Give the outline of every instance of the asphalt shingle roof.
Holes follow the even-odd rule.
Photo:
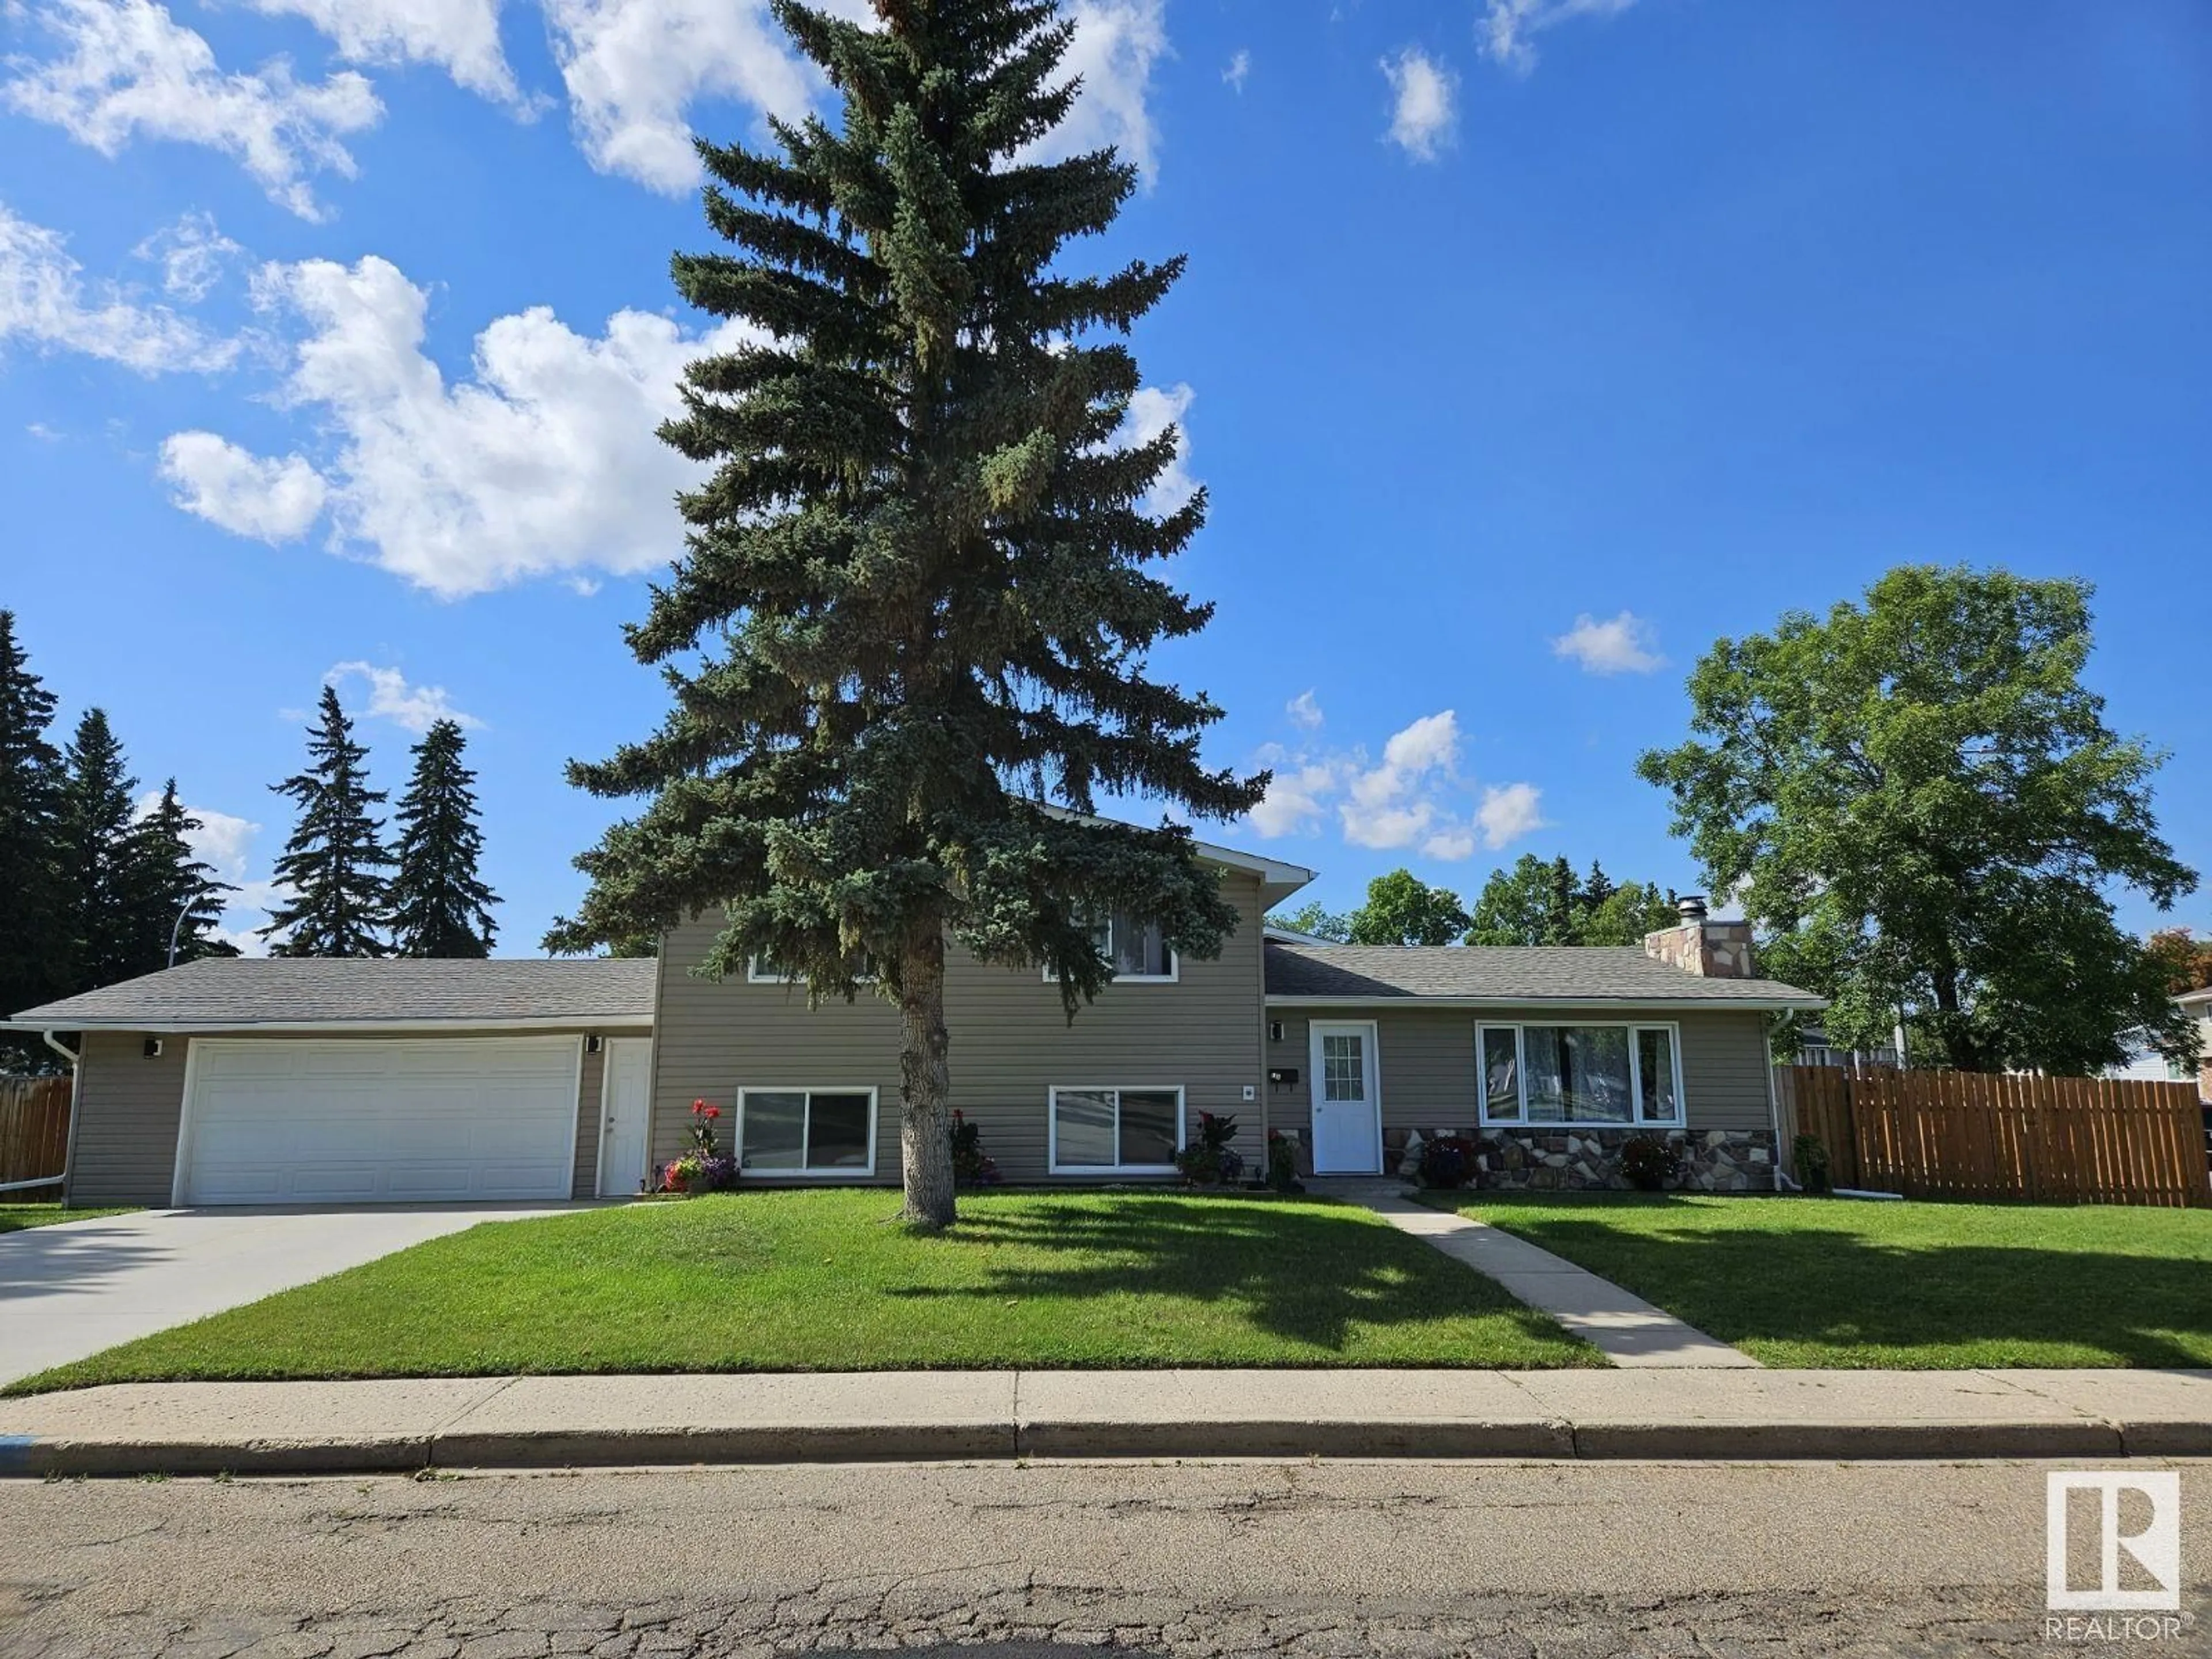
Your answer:
[[[83,994],[18,1014],[13,1023],[61,1030],[91,1028],[244,1027],[308,1024],[450,1023],[458,1028],[483,1023],[572,1021],[579,1025],[650,1024],[653,1014],[656,963],[649,959],[436,959],[208,958]]]
[[[1521,1002],[1753,1003],[1802,1002],[1806,1006],[1822,1006],[1814,995],[1777,981],[1699,977],[1653,958],[1640,947],[1414,947],[1304,945],[1272,939],[1266,942],[1266,989],[1269,998],[1328,998],[1356,1002],[1438,998]]]

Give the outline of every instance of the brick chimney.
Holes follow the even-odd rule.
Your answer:
[[[1678,902],[1680,926],[1646,934],[1644,944],[1648,955],[1697,976],[1746,979],[1760,977],[1754,959],[1750,925],[1745,921],[1715,921],[1711,919],[1704,895],[1684,895]]]

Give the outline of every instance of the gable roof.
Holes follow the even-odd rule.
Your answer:
[[[1425,1001],[1449,1006],[1605,1005],[1700,1005],[1751,1010],[1819,1009],[1825,1000],[1777,981],[1700,977],[1661,962],[1638,947],[1370,946],[1296,943],[1272,936],[1264,945],[1267,1001],[1346,1004]]]
[[[652,1025],[658,963],[651,959],[441,959],[206,958],[27,1010],[5,1024],[18,1029],[136,1030],[538,1029]]]

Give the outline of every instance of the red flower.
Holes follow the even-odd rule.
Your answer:
[[[705,1113],[708,1109],[707,1103],[703,1098],[695,1099],[690,1110],[695,1114]]]
[[[709,1106],[705,1109],[705,1116],[711,1120],[719,1119],[722,1114],[720,1107]]]

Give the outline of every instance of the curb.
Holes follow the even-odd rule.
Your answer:
[[[1231,1422],[1039,1421],[996,1424],[757,1425],[689,1430],[554,1430],[238,1441],[0,1436],[0,1478],[409,1474],[431,1468],[685,1468],[793,1462],[994,1462],[1027,1457],[1115,1460],[1294,1459],[1779,1462],[2167,1457],[2212,1455],[2212,1423],[2157,1422],[2133,1427],[2107,1422],[1759,1423],[1545,1420],[1379,1422],[1256,1420]]]

